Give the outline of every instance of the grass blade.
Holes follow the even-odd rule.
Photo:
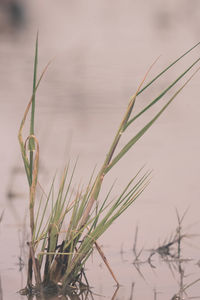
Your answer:
[[[198,58],[195,62],[180,75],[174,82],[170,85],[157,97],[148,105],[139,113],[134,117],[130,120],[128,121],[124,128],[124,130],[139,117],[151,107],[159,101],[172,87],[176,85],[176,83],[180,80],[200,61],[200,58]]]
[[[106,173],[118,162],[133,145],[141,138],[144,134],[154,123],[166,109],[169,105],[183,89],[189,82],[193,77],[199,70],[199,67],[182,86],[178,91],[174,93],[174,94],[170,99],[156,115],[152,120],[148,123],[131,139],[123,148],[116,157],[112,160],[110,164],[105,171]]]
[[[188,50],[175,60],[161,72],[156,76],[146,85],[139,91],[137,95],[141,94],[145,89],[146,89],[159,78],[173,66],[185,56],[188,54],[200,44],[200,42],[197,43],[192,47]]]
[[[36,38],[35,52],[34,67],[33,84],[32,102],[31,111],[30,129],[30,135],[34,135],[34,126],[35,108],[35,104],[36,86],[37,75],[38,57],[38,32]],[[35,150],[35,146],[34,139],[31,138],[29,141],[30,159],[30,180],[32,184],[32,180],[33,162],[33,151]]]

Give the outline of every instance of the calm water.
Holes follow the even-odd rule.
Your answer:
[[[31,94],[34,42],[37,29],[40,33],[40,45],[39,68],[41,72],[48,60],[54,58],[38,91],[36,132],[40,142],[41,156],[41,170],[40,181],[45,188],[51,181],[56,170],[60,170],[69,158],[75,159],[79,155],[79,167],[77,171],[77,181],[86,182],[95,164],[99,166],[104,158],[112,137],[119,123],[130,97],[135,91],[149,66],[157,57],[162,55],[151,73],[149,79],[187,49],[199,41],[200,25],[200,4],[198,0],[156,1],[104,1],[60,1],[43,0],[34,2],[26,6],[26,23],[20,32],[6,29],[6,20],[1,22],[0,49],[0,88],[1,182],[1,191],[0,212],[4,210],[4,215],[0,229],[1,249],[0,272],[4,300],[21,299],[15,292],[25,285],[26,277],[26,267],[19,273],[18,257],[28,250],[19,248],[29,239],[23,225],[26,220],[28,192],[17,140],[17,131],[27,102]],[[113,170],[105,183],[105,190],[118,177],[117,186],[112,196],[117,194],[142,165],[146,164],[146,169],[154,169],[152,183],[137,202],[113,226],[100,241],[106,255],[121,285],[115,299],[131,299],[131,286],[134,282],[133,299],[172,299],[173,295],[178,292],[181,279],[176,266],[169,267],[157,254],[152,257],[154,268],[145,262],[149,257],[150,249],[155,249],[169,241],[177,226],[176,207],[181,216],[188,209],[183,224],[183,232],[188,236],[183,241],[183,258],[192,260],[183,263],[185,286],[200,278],[200,271],[198,263],[200,259],[199,242],[200,223],[199,212],[200,188],[199,184],[200,162],[199,158],[200,148],[199,130],[200,122],[199,88],[200,74],[197,75],[160,119],[130,153]],[[95,294],[94,299],[112,299],[115,289],[113,280],[96,253],[88,265],[88,278]],[[137,111],[156,95],[194,60],[200,53],[198,48],[148,92],[138,99]],[[139,250],[144,247],[140,259],[143,263],[138,271],[132,263],[135,259],[132,249],[137,224],[139,229],[137,246]],[[200,284],[199,282],[187,288],[185,298],[194,297],[200,298]],[[135,131],[131,129],[120,143],[121,147],[143,123],[137,123]],[[156,111],[155,107],[144,119],[144,124]]]

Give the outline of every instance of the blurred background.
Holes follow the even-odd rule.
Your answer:
[[[1,191],[0,212],[4,212],[1,230],[1,238],[5,244],[1,255],[9,257],[9,263],[5,260],[1,261],[0,266],[7,298],[11,297],[6,282],[14,282],[19,287],[16,274],[8,271],[15,263],[17,255],[12,243],[18,247],[19,241],[16,228],[22,229],[26,216],[28,191],[17,138],[18,130],[26,105],[31,95],[32,87],[34,49],[36,34],[39,29],[39,73],[52,58],[53,60],[38,90],[36,108],[36,134],[40,143],[40,183],[47,190],[56,171],[60,172],[69,159],[74,160],[79,156],[79,162],[76,174],[77,183],[81,181],[86,183],[95,165],[100,166],[103,160],[131,96],[133,95],[149,66],[160,56],[159,60],[149,75],[149,80],[176,58],[199,41],[200,31],[200,2],[196,0],[157,1],[131,0],[106,1],[74,0],[46,1],[0,0],[0,126],[1,146],[0,150],[1,170]],[[113,251],[118,250],[122,244],[129,249],[132,244],[135,227],[139,224],[141,235],[140,243],[148,248],[157,243],[160,238],[164,238],[173,231],[176,223],[175,207],[182,213],[189,207],[186,225],[192,225],[192,233],[199,233],[200,187],[199,183],[200,163],[199,159],[200,147],[199,131],[200,123],[199,117],[200,113],[200,76],[199,73],[177,98],[159,120],[150,130],[114,169],[105,183],[105,192],[114,179],[118,178],[115,196],[142,165],[146,164],[146,169],[154,169],[152,182],[143,195],[127,213],[118,220],[101,241],[113,260],[113,264],[117,263],[118,256],[113,256]],[[200,49],[198,48],[177,64],[172,70],[139,98],[135,109],[138,110],[153,99],[163,89],[190,65],[200,55]],[[135,129],[131,129],[121,142],[120,147],[158,110],[159,106],[146,115],[143,120],[137,123]],[[194,240],[195,247],[189,248],[188,253],[198,259],[197,240]],[[110,241],[112,235],[112,248]]]

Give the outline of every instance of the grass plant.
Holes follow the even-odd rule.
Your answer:
[[[23,160],[30,191],[29,200],[30,228],[31,237],[28,244],[29,250],[27,285],[23,293],[27,294],[32,293],[34,289],[44,291],[53,287],[53,291],[66,294],[69,287],[75,287],[82,284],[84,276],[84,267],[86,262],[93,252],[95,246],[110,270],[112,272],[101,249],[98,246],[97,241],[119,216],[132,205],[135,200],[139,197],[150,182],[150,171],[144,172],[142,167],[125,187],[119,196],[114,200],[110,201],[110,195],[114,187],[112,185],[104,199],[99,197],[105,177],[111,170],[137,142],[154,123],[189,82],[199,69],[193,71],[189,78],[180,86],[156,114],[152,119],[148,120],[146,124],[118,151],[118,146],[119,142],[126,130],[133,126],[135,121],[153,106],[157,103],[190,71],[198,64],[200,58],[197,59],[175,79],[154,99],[137,114],[134,116],[134,106],[137,98],[156,81],[162,76],[180,60],[200,44],[199,43],[190,49],[172,63],[148,83],[144,85],[147,76],[153,65],[149,69],[140,84],[135,94],[131,97],[124,115],[114,138],[96,177],[92,175],[86,187],[79,186],[74,196],[74,177],[76,166],[76,162],[71,172],[70,163],[64,169],[62,177],[57,193],[56,194],[55,177],[52,183],[49,193],[41,197],[41,199],[36,199],[36,192],[38,172],[39,156],[39,143],[34,132],[36,95],[38,87],[47,68],[47,66],[37,80],[38,50],[38,37],[37,35],[35,50],[33,85],[33,92],[24,114],[19,131],[18,136]],[[27,116],[31,109],[30,128],[30,133],[24,142],[22,133],[25,125]]]

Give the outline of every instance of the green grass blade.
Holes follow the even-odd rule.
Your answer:
[[[43,210],[40,220],[40,221],[37,231],[36,238],[37,240],[39,236],[41,231],[42,225],[43,223],[44,225],[44,220],[46,212],[49,202],[52,192],[55,180],[55,175],[51,185],[50,190],[47,196],[46,202],[44,207]],[[42,231],[43,232],[47,226],[48,222],[48,219],[47,222],[44,227]]]
[[[81,201],[80,202],[79,211],[78,209],[77,217],[80,221],[81,220],[84,210],[85,209],[90,197],[92,189],[93,189],[94,184],[93,182],[92,184],[95,170],[95,168],[94,168],[92,173],[89,179],[89,181],[87,185],[86,190]]]
[[[36,86],[37,75],[38,57],[38,34],[37,32],[36,40],[35,51],[34,68],[33,85],[32,101],[31,112],[30,129],[30,135],[34,135],[34,127],[35,109],[35,104]],[[30,180],[32,184],[33,161],[33,152],[35,149],[35,144],[34,139],[31,138],[29,142],[30,158]]]
[[[139,91],[137,95],[141,94],[145,89],[146,89],[154,82],[159,78],[173,66],[185,56],[198,46],[200,43],[199,41],[198,43],[196,43],[193,47],[188,50],[182,55],[175,60],[161,72],[156,76]]]
[[[74,166],[72,170],[68,185],[67,184],[67,188],[65,194],[63,198],[63,201],[61,205],[61,210],[63,210],[64,206],[64,205],[66,202],[66,200],[67,198],[72,184],[74,176],[78,161],[78,158],[77,158],[74,164]],[[67,208],[68,206],[71,198],[69,196],[68,204],[67,202]],[[67,173],[69,169],[69,164],[68,162],[67,169]]]
[[[35,53],[34,66],[33,83],[33,91],[32,95],[33,93],[32,106],[31,114],[30,131],[30,135],[34,134],[34,124],[35,108],[35,97],[36,87],[37,75],[38,59],[38,32],[36,38]]]
[[[151,107],[159,101],[172,87],[176,85],[176,83],[180,80],[200,61],[200,58],[198,58],[195,62],[180,75],[174,82],[170,85],[157,97],[148,105],[140,112],[137,115],[127,122],[128,123],[124,126],[124,130],[139,117]]]
[[[154,123],[166,109],[169,105],[183,89],[189,82],[193,77],[199,70],[199,67],[182,86],[178,91],[174,93],[174,94],[170,99],[156,115],[152,120],[148,123],[131,139],[124,147],[119,153],[111,162],[109,166],[107,167],[106,172],[107,173],[127,152],[144,134]]]
[[[97,225],[99,218],[103,212],[111,203],[107,203],[110,195],[114,187],[115,183],[115,181],[111,186],[101,206],[100,206],[99,210],[94,219],[94,221],[91,227],[90,231],[97,226]]]

